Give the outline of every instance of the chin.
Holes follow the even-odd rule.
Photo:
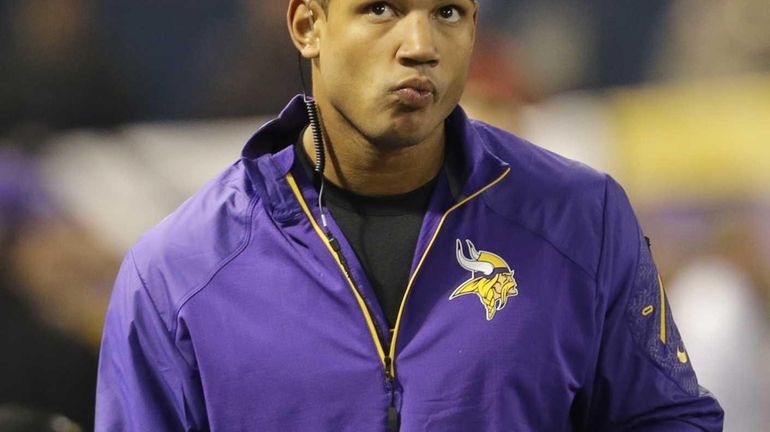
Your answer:
[[[384,109],[374,110],[369,110],[371,120],[367,122],[355,122],[363,127],[358,128],[372,144],[381,149],[389,149],[393,150],[415,146],[425,141],[442,125],[445,117],[441,115],[441,107],[434,105],[424,109],[414,110],[393,109],[392,106]]]
[[[430,135],[432,130],[425,130],[425,126],[418,124],[403,125],[398,122],[392,125],[386,130],[374,137],[372,141],[377,147],[385,149],[398,149],[411,147],[419,144],[425,141]]]

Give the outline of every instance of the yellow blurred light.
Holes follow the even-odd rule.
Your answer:
[[[618,149],[618,171],[623,183],[636,198],[647,201],[654,201],[668,198],[721,199],[738,196],[743,197],[770,196],[770,75],[763,75],[677,84],[618,91],[609,96],[608,100]]]

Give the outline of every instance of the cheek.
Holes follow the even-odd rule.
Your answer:
[[[454,40],[453,43],[448,43],[444,50],[444,69],[447,74],[448,94],[458,95],[462,93],[463,88],[468,76],[468,73],[473,51],[473,47],[472,40],[467,40],[463,38],[462,40]]]
[[[326,55],[321,57],[321,70],[324,77],[324,81],[328,88],[341,90],[343,89],[358,88],[375,83],[376,68],[373,61],[370,51],[355,42],[346,42],[335,44],[333,50],[327,51]]]
[[[458,69],[455,72],[447,82],[447,84],[444,95],[442,97],[442,105],[446,106],[448,112],[450,111],[459,103],[465,88],[468,73],[467,72],[463,65],[462,70]]]

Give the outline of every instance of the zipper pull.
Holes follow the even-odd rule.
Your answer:
[[[395,407],[391,405],[388,410],[387,429],[388,432],[398,432],[400,428],[400,416],[398,412]]]

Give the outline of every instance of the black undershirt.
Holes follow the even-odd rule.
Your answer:
[[[353,249],[366,274],[384,313],[390,329],[394,328],[397,315],[410,275],[411,264],[422,223],[436,182],[435,178],[428,183],[413,191],[404,194],[384,196],[367,196],[356,194],[338,187],[327,180],[324,187],[324,204],[331,214]],[[305,151],[300,139],[295,146],[295,157],[309,178],[314,178],[313,163]]]

